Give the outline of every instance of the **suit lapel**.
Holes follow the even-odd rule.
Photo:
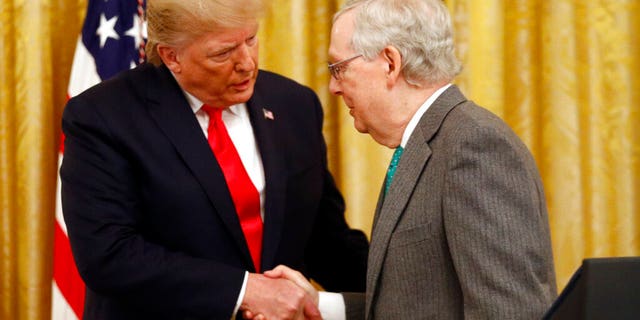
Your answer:
[[[383,193],[384,185],[381,191],[375,213],[368,260],[366,309],[367,319],[371,312],[381,270],[387,251],[388,244],[397,224],[405,209],[428,161],[432,153],[429,143],[440,128],[447,114],[457,105],[467,100],[453,84],[438,97],[422,117],[408,141],[399,163],[391,186],[386,197]]]
[[[148,107],[149,113],[176,149],[187,166],[193,173],[202,186],[216,211],[231,234],[249,266],[253,265],[251,257],[231,198],[227,188],[221,188],[225,180],[221,169],[211,150],[203,133],[183,93],[166,67],[150,68],[160,76],[142,83],[153,83],[147,87]]]
[[[416,139],[412,138],[407,145],[398,165],[392,184],[383,200],[379,200],[374,219],[375,221],[372,231],[370,249],[368,258],[367,281],[367,312],[370,312],[371,304],[376,293],[378,280],[383,263],[386,256],[388,243],[399,219],[400,218],[424,167],[428,160],[431,154],[431,150],[424,140]],[[379,198],[383,198],[383,192],[382,190]]]
[[[267,270],[275,267],[276,252],[279,244],[284,223],[284,208],[286,189],[286,170],[284,163],[282,147],[278,142],[277,128],[278,114],[274,114],[270,117],[265,116],[265,111],[274,111],[277,106],[266,105],[258,89],[262,84],[259,76],[254,94],[247,104],[254,133],[261,156],[265,175],[265,216],[263,234],[262,263],[261,270]]]

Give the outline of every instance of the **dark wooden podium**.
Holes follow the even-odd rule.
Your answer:
[[[583,264],[574,274],[572,278],[542,319],[548,320],[583,320],[609,319],[613,320],[624,319],[640,319],[640,257],[619,257],[615,258],[591,258],[583,260]]]

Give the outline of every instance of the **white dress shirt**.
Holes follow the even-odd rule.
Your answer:
[[[264,222],[265,184],[265,176],[261,158],[250,121],[246,104],[242,103],[232,106],[222,111],[222,119],[230,137],[251,180],[259,193],[260,199],[260,214]],[[202,109],[203,103],[194,96],[183,90],[191,108],[195,115],[205,137],[208,138],[208,133],[209,115]],[[248,272],[245,272],[243,284],[234,309],[231,319],[234,319],[244,298],[248,277]]]
[[[433,103],[445,90],[451,86],[450,83],[435,91],[421,106],[414,114],[411,119],[404,131],[401,142],[400,147],[401,145],[404,149],[409,139],[416,127],[418,123],[424,114]]]

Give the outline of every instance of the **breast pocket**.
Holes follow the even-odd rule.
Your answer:
[[[398,230],[393,233],[390,240],[389,247],[392,248],[396,248],[420,243],[426,241],[433,236],[430,224],[424,224],[406,229]]]

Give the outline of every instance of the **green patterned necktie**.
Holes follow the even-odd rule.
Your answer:
[[[392,158],[387,171],[385,186],[385,194],[387,193],[398,165],[399,161],[404,149],[400,146],[398,146],[393,154]]]

